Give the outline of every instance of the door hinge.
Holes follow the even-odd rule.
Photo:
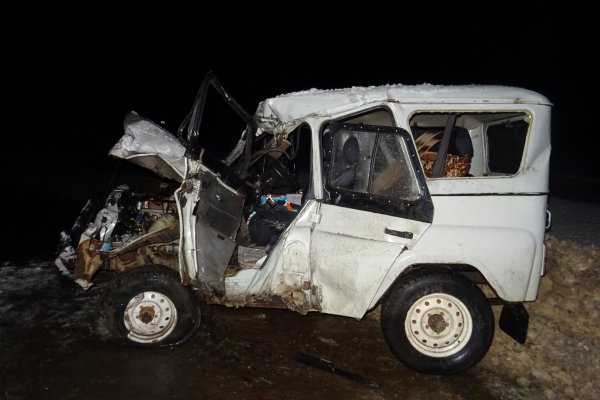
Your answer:
[[[311,212],[309,216],[309,222],[314,223],[319,223],[321,219],[321,215],[313,212]]]

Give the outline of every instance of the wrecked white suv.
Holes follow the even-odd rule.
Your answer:
[[[110,153],[143,165],[182,183],[172,196],[135,198],[124,186],[112,192],[104,207],[72,246],[64,249],[56,264],[75,266],[74,278],[86,288],[101,265],[118,271],[104,294],[102,334],[126,343],[147,346],[176,344],[190,337],[200,325],[198,298],[208,303],[239,307],[279,307],[305,314],[314,311],[359,319],[380,304],[383,334],[392,352],[407,366],[421,372],[437,374],[459,373],[473,366],[483,358],[491,345],[495,327],[491,304],[504,304],[499,326],[521,343],[525,340],[529,316],[521,303],[535,300],[544,270],[550,142],[550,102],[542,95],[521,88],[490,86],[410,86],[394,85],[333,90],[311,90],[279,96],[261,102],[254,116],[246,113],[211,74],[206,75],[193,106],[175,138],[158,126],[133,114],[126,119],[126,134]],[[202,132],[202,122],[208,90],[217,92],[245,127],[235,148],[224,158],[213,157],[204,144],[215,141],[215,134]]]

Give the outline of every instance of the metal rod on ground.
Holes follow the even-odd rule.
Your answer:
[[[327,360],[304,353],[297,353],[291,358],[295,361],[333,373],[356,382],[368,388],[378,388],[379,384],[365,377],[352,372],[337,368],[334,364]]]

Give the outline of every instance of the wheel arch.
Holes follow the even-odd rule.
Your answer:
[[[172,266],[165,264],[157,263],[149,262],[151,263],[146,263],[132,264],[128,265],[122,269],[115,270],[115,275],[121,275],[125,273],[133,273],[133,271],[139,271],[143,269],[147,270],[149,272],[160,270],[161,271],[165,271],[165,273],[170,274],[175,278],[176,276],[181,282],[181,277],[178,270]]]
[[[468,264],[427,263],[422,263],[418,264],[413,264],[407,267],[399,273],[397,277],[392,280],[384,279],[383,285],[387,280],[389,283],[385,289],[381,286],[377,296],[373,300],[369,309],[373,308],[380,304],[391,293],[393,288],[404,281],[416,276],[420,275],[436,273],[448,273],[460,275],[479,287],[484,293],[491,304],[498,304],[502,302],[501,298],[495,288],[481,271],[472,265]]]

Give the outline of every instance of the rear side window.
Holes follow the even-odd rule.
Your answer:
[[[479,112],[423,112],[414,113],[409,122],[425,175],[429,178],[463,178],[494,176],[510,176],[518,173],[525,153],[525,146],[530,124],[530,116],[524,112],[507,112],[503,111]],[[448,131],[448,144],[441,170],[434,171],[440,151],[443,151],[442,142],[447,133]]]
[[[524,150],[529,124],[523,120],[511,121],[503,123],[493,124],[487,127],[486,133],[488,154],[487,155],[489,172],[512,175],[517,173],[520,167]]]

